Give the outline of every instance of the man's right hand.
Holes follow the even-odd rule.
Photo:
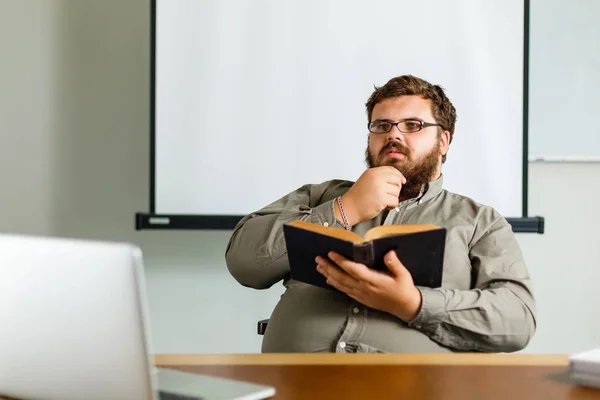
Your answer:
[[[366,170],[359,178],[347,193],[342,196],[342,204],[348,220],[349,225],[353,226],[361,222],[369,220],[375,217],[385,208],[392,209],[398,206],[399,202],[399,197],[402,185],[406,183],[406,178],[395,168],[391,166],[381,166]],[[336,204],[336,215],[338,210]]]

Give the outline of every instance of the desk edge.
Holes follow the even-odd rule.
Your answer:
[[[473,353],[445,354],[430,353],[424,354],[337,354],[309,353],[293,354],[280,353],[276,354],[157,354],[152,357],[156,366],[190,366],[213,365],[470,365],[525,366],[568,366],[568,355],[562,354],[507,354],[503,353],[485,354]]]

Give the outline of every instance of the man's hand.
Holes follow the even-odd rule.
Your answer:
[[[349,191],[342,196],[342,205],[347,216],[349,225],[353,226],[361,222],[369,220],[375,217],[385,208],[391,209],[398,206],[399,202],[399,197],[402,185],[406,183],[406,178],[395,168],[391,166],[381,166],[366,170],[353,185]],[[335,205],[337,214],[337,204]]]
[[[415,318],[420,311],[422,298],[420,290],[415,286],[412,277],[409,272],[400,261],[394,251],[391,251],[383,257],[390,273],[372,270],[364,265],[353,262],[334,252],[327,254],[334,264],[325,258],[317,257],[317,270],[327,278],[327,283],[348,295],[359,302],[369,307],[390,313],[405,321],[409,321]]]

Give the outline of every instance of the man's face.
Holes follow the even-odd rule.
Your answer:
[[[438,178],[441,170],[441,157],[447,151],[450,134],[446,131],[440,133],[441,129],[436,126],[426,127],[415,133],[401,133],[395,125],[388,133],[370,133],[368,145],[366,152],[366,162],[369,167],[376,167],[386,165],[394,166],[406,177],[407,183],[402,191],[404,197],[408,194],[412,197],[417,195],[421,185]],[[419,96],[410,95],[386,99],[376,104],[373,110],[371,122],[381,120],[395,122],[408,119],[413,119],[431,123],[436,123],[431,110],[431,100],[424,99]]]

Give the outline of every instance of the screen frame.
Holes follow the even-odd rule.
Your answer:
[[[149,213],[140,212],[136,213],[136,230],[168,229],[175,230],[231,230],[242,219],[244,215],[212,215],[190,214],[156,214],[156,207],[156,53],[156,20],[157,0],[151,0],[150,16],[150,124]],[[523,67],[523,116],[522,127],[523,131],[522,180],[522,213],[521,217],[511,216],[505,217],[511,225],[514,232],[544,233],[544,217],[528,217],[528,162],[529,104],[529,47],[530,25],[530,0],[523,0],[524,14]]]

